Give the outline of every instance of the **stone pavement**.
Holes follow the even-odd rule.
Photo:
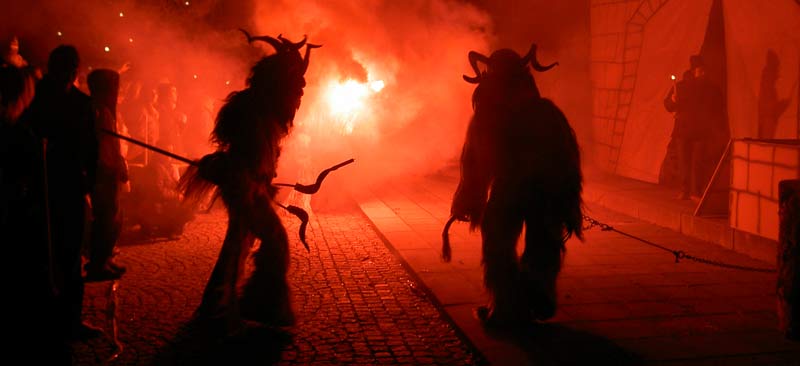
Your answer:
[[[589,230],[583,243],[573,239],[568,243],[564,267],[559,280],[559,308],[555,319],[515,334],[502,334],[486,332],[474,317],[473,309],[487,300],[482,288],[479,234],[469,232],[466,224],[456,222],[451,229],[452,263],[443,263],[440,258],[442,228],[448,217],[450,201],[457,183],[457,170],[451,167],[432,175],[420,177],[404,184],[386,184],[355,193],[359,205],[385,239],[436,297],[449,315],[493,365],[561,365],[565,364],[654,365],[800,365],[800,344],[786,341],[777,329],[775,285],[775,274],[726,269],[684,260],[677,264],[672,254],[612,231]],[[762,262],[712,243],[702,241],[619,214],[587,201],[588,215],[621,231],[695,256],[761,268],[774,267],[774,263]],[[613,195],[605,195],[605,203],[613,207]],[[594,189],[593,182],[587,177],[587,188]]]
[[[221,245],[226,225],[226,216],[223,210],[197,216],[179,240],[152,242],[121,242],[119,261],[129,269],[119,284],[118,297],[119,338],[124,348],[117,359],[107,362],[114,350],[108,337],[74,345],[74,360],[76,365],[253,365],[469,365],[485,363],[481,355],[459,336],[458,331],[381,240],[355,205],[347,209],[313,215],[308,231],[309,253],[297,240],[297,219],[284,216],[291,239],[292,260],[290,279],[299,324],[287,330],[256,329],[241,337],[226,339],[214,338],[201,326],[190,321]],[[85,314],[89,322],[105,326],[106,293],[109,283],[92,283],[87,285]]]

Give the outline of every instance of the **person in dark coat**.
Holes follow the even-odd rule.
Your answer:
[[[705,65],[701,57],[695,55],[690,58],[690,66],[689,75],[685,74],[683,80],[677,83],[664,100],[665,109],[670,112],[674,112],[675,123],[672,135],[676,148],[678,160],[678,172],[681,180],[679,199],[685,199],[701,196],[710,174],[706,161],[718,159],[714,146],[719,137],[727,134],[727,123],[724,123],[724,103],[722,94],[719,88],[705,76]]]
[[[35,136],[43,141],[46,175],[44,192],[47,206],[47,228],[53,260],[52,267],[56,295],[55,300],[57,321],[54,326],[58,334],[66,340],[84,340],[102,335],[98,329],[82,322],[84,283],[81,265],[87,202],[95,177],[98,144],[96,137],[91,99],[75,86],[79,63],[79,54],[73,46],[60,45],[50,53],[47,73],[36,87],[36,94],[29,108],[21,118],[29,125]]]
[[[122,222],[119,200],[120,191],[124,183],[128,181],[128,167],[121,151],[120,140],[103,131],[117,132],[116,110],[119,84],[119,75],[116,71],[105,69],[97,69],[88,74],[87,81],[91,95],[93,111],[97,130],[96,135],[98,143],[98,158],[94,185],[91,193],[92,215],[91,236],[88,254],[88,261],[85,266],[87,280],[108,280],[120,278],[126,269],[113,260],[115,246],[120,234]]]

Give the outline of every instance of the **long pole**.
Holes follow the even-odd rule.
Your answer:
[[[100,131],[115,137],[126,141],[143,147],[159,153],[174,159],[192,165],[198,164],[195,161],[149,144],[140,141],[117,133],[107,129],[99,128]]]

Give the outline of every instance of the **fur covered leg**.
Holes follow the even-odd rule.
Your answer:
[[[528,301],[535,320],[545,320],[551,318],[555,315],[557,304],[557,297],[556,284],[563,260],[564,246],[561,237],[561,225],[542,223],[540,218],[526,222],[525,249],[521,261],[521,269],[524,292],[530,297]]]
[[[243,261],[254,240],[247,232],[241,221],[233,214],[229,219],[229,224],[220,254],[204,291],[201,304],[197,310],[197,317],[222,321],[226,334],[235,333],[241,326],[237,296],[237,283],[242,271]]]
[[[269,209],[262,213],[253,227],[261,243],[253,259],[254,269],[244,288],[241,301],[242,316],[247,319],[275,326],[289,326],[295,323],[294,313],[291,307],[290,294],[287,276],[290,259],[289,255],[288,236],[278,216],[273,210]]]
[[[506,326],[519,324],[528,320],[528,312],[524,296],[520,293],[519,266],[516,251],[516,244],[522,229],[522,217],[515,215],[509,210],[504,210],[490,200],[481,226],[484,275],[484,284],[490,296],[489,313],[486,321],[488,325]]]

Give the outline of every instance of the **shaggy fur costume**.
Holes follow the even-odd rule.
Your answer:
[[[272,184],[280,151],[280,143],[289,132],[305,86],[304,73],[306,69],[311,45],[307,45],[306,58],[302,58],[297,50],[304,45],[305,41],[297,44],[268,37],[247,37],[251,40],[266,40],[279,52],[263,59],[254,66],[247,82],[248,88],[231,94],[218,114],[212,137],[218,147],[216,152],[205,156],[182,177],[182,188],[187,197],[202,197],[216,187],[228,211],[228,227],[220,254],[204,292],[198,312],[199,317],[223,320],[228,333],[237,331],[241,326],[241,318],[276,326],[292,325],[295,320],[291,306],[287,275],[289,264],[289,249],[286,231],[272,204],[276,191]],[[242,291],[240,301],[237,294],[238,283],[244,272],[244,264],[256,238],[261,242],[253,257],[253,270]]]
[[[461,157],[461,179],[452,203],[451,214],[460,220],[469,221],[473,230],[479,228],[482,236],[482,262],[484,269],[484,284],[491,297],[491,304],[483,309],[488,323],[509,325],[534,319],[543,320],[554,316],[556,308],[556,280],[561,267],[566,241],[572,234],[582,239],[582,179],[579,151],[575,135],[563,113],[549,99],[541,98],[526,63],[513,51],[501,50],[482,60],[488,64],[488,71],[466,81],[479,83],[473,95],[474,114],[470,122]],[[525,247],[521,257],[517,257],[516,244],[525,227]]]

